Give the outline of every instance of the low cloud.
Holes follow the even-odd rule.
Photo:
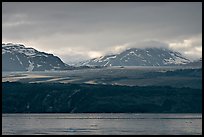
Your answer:
[[[198,34],[198,35],[184,39],[185,40],[175,42],[169,43],[169,48],[171,48],[172,49],[180,52],[185,56],[191,59],[192,60],[197,59],[202,57],[202,34]]]
[[[23,2],[19,3],[11,2],[3,2],[2,7],[2,41],[5,43],[10,42],[17,43],[21,43],[26,46],[35,48],[39,50],[52,53],[58,56],[67,62],[77,61],[108,54],[115,54],[132,47],[138,48],[155,47],[169,47],[174,50],[177,50],[183,54],[193,59],[195,59],[201,56],[202,46],[202,38],[199,37],[202,36],[202,2],[188,3],[189,2],[181,3],[120,3],[86,3],[80,2],[74,3],[43,3],[33,2],[29,3]]]

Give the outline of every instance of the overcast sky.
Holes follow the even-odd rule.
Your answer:
[[[58,56],[67,63],[96,57],[107,54],[117,53],[127,48],[134,47],[167,47],[180,52],[185,56],[191,59],[196,59],[202,57],[202,3],[197,2],[185,3],[184,2],[180,3],[175,2],[167,3],[153,2],[155,3],[139,3],[137,2],[133,3],[129,2],[123,3],[100,3],[80,2],[76,3],[70,2],[65,3],[59,2],[51,3],[35,2],[31,3],[19,2],[3,2],[2,7],[2,42],[6,43],[10,42],[15,43],[21,43],[28,47],[32,47],[38,50],[54,54]]]

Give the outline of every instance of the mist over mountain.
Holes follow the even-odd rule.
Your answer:
[[[190,63],[190,60],[181,55],[181,53],[173,51],[169,49],[165,48],[147,48],[143,49],[137,48],[130,48],[118,54],[103,56],[89,60],[80,63],[81,65],[85,65],[104,66],[172,66],[185,64]]]
[[[20,44],[6,43],[8,44],[2,44],[2,70],[5,71],[42,71],[59,70],[76,69],[77,67],[88,68],[95,66],[103,67],[118,66],[176,66],[180,65],[185,66],[202,66],[202,58],[195,61],[191,61],[180,53],[166,48],[157,47],[153,48],[130,48],[121,52],[121,53],[102,56],[98,58],[95,58],[77,63],[69,64],[69,65],[65,63],[58,57],[48,53],[42,52],[30,47],[25,47],[24,45]]]

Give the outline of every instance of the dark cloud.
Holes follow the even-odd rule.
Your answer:
[[[64,52],[61,52],[57,49],[72,49],[72,55],[75,51],[77,56],[82,51],[87,51],[100,52],[101,54],[105,54],[115,47],[129,43],[134,43],[135,47],[137,47],[138,43],[142,41],[152,41],[152,40],[168,44],[174,42],[179,42],[196,36],[202,33],[202,3],[195,2],[187,3],[150,3],[140,3],[136,2],[132,3],[128,2],[112,3],[104,3],[106,2],[98,3],[85,3],[81,2],[75,3],[60,3],[52,3],[37,2],[33,3],[17,2],[19,3],[11,2],[3,2],[2,7],[2,25],[3,41],[8,42],[6,41],[20,42],[37,48],[41,50],[51,51],[68,60]],[[199,45],[193,45],[192,47]]]

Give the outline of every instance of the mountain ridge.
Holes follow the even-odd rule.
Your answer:
[[[37,50],[31,47],[26,47],[22,44],[18,44],[8,43],[6,44],[2,43],[2,71],[39,71],[62,70],[74,69],[93,68],[97,68],[115,66],[178,66],[176,65],[185,66],[202,66],[202,58],[197,61],[191,61],[183,56],[180,52],[173,51],[167,48],[129,48],[125,50],[120,53],[114,54],[110,54],[96,58],[95,58],[80,62],[72,66],[65,63],[58,57],[52,54],[40,51]]]

